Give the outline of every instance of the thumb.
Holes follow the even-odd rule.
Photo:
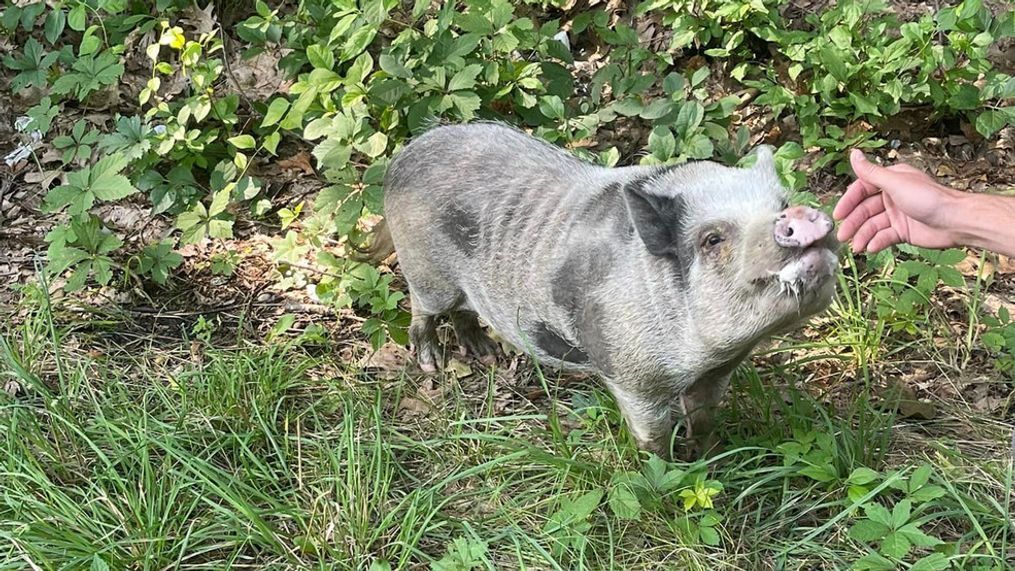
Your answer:
[[[859,149],[852,149],[850,156],[850,162],[856,177],[868,183],[884,189],[893,186],[892,182],[899,183],[899,173],[890,170],[870,162]]]

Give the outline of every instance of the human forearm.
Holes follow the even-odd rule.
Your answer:
[[[949,209],[954,239],[957,245],[986,249],[1008,256],[1015,257],[1015,197],[1010,197],[988,194],[979,194],[963,193],[956,197],[954,207]]]

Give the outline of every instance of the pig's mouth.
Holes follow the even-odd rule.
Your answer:
[[[793,258],[781,268],[768,271],[769,275],[765,281],[773,283],[779,288],[781,293],[798,299],[819,294],[830,281],[835,272],[835,267],[837,260],[834,253],[824,245],[813,245],[802,250],[799,255]]]
[[[829,249],[824,243],[799,250],[798,254],[785,263],[780,267],[768,270],[767,275],[754,280],[760,284],[779,288],[779,294],[804,302],[822,293],[830,282],[835,273],[837,258],[833,250]]]

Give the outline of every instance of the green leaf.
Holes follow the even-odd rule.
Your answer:
[[[858,112],[881,117],[881,113],[876,104],[869,98],[854,92],[850,92],[848,96],[851,102]]]
[[[849,530],[849,537],[857,541],[869,543],[882,539],[890,530],[886,525],[867,519],[863,519],[856,522]]]
[[[372,26],[362,26],[355,31],[347,40],[342,49],[341,61],[347,61],[356,57],[364,51],[376,35],[376,28]]]
[[[640,115],[643,119],[654,120],[661,118],[669,114],[674,109],[674,103],[668,99],[658,99],[642,109]]]
[[[357,149],[373,159],[383,154],[387,146],[388,140],[387,136],[383,133],[378,131],[371,135],[364,144],[358,145],[356,147]]]
[[[945,496],[946,492],[942,487],[935,485],[928,485],[922,487],[915,491],[909,494],[909,498],[914,502],[923,503]],[[1004,344],[1002,336],[1002,346]]]
[[[385,105],[392,106],[396,105],[400,99],[412,91],[411,87],[403,81],[396,79],[386,79],[372,82],[368,92],[370,97]]]
[[[900,559],[904,558],[911,548],[911,543],[904,535],[898,532],[889,532],[881,542],[880,551],[883,555],[896,559]]]
[[[721,541],[719,534],[713,527],[698,527],[699,535],[703,543],[710,546],[719,546]]]
[[[951,567],[948,557],[942,553],[933,553],[915,562],[909,571],[943,571]]]
[[[1012,112],[1015,108],[1010,108],[1003,110],[989,109],[979,114],[975,121],[976,130],[985,138],[989,138],[1006,126],[1015,120],[1015,113]]]
[[[379,64],[381,69],[392,76],[400,78],[407,79],[412,77],[412,73],[405,67],[403,63],[390,53],[384,53],[379,56]]]
[[[538,104],[540,112],[546,117],[551,119],[564,120],[566,115],[564,104],[561,98],[555,95],[547,95],[539,98]]]
[[[458,91],[449,96],[454,105],[459,111],[463,119],[467,121],[472,119],[481,105],[481,99],[476,93],[468,91]]]
[[[698,101],[688,101],[683,104],[680,109],[674,126],[679,136],[684,138],[699,126],[704,117],[704,108]]]
[[[962,84],[955,91],[948,100],[948,105],[955,110],[973,110],[981,107],[981,102],[980,91],[976,86],[969,84]]]
[[[156,245],[149,245],[143,250],[141,258],[140,267],[142,273],[149,273],[157,284],[165,284],[171,271],[182,264],[183,260],[182,256],[172,250],[172,244],[168,242],[161,242]]]
[[[378,26],[386,20],[389,10],[388,5],[389,3],[383,0],[370,0],[363,3],[363,16],[370,25]]]
[[[67,18],[67,24],[73,31],[83,32],[86,27],[86,5],[83,3],[79,3],[71,9]]]
[[[66,13],[61,9],[51,8],[45,20],[44,29],[44,36],[51,45],[55,44],[63,32],[67,21]]]
[[[874,481],[878,476],[878,472],[865,467],[860,467],[853,470],[846,482],[851,485],[857,485],[862,486]]]
[[[711,159],[714,153],[714,149],[712,141],[705,134],[699,133],[691,137],[690,140],[686,141],[681,151],[683,154],[692,159]]]
[[[895,563],[881,555],[876,553],[869,553],[856,561],[851,569],[858,571],[896,571],[896,567]]]
[[[956,248],[950,248],[946,250],[938,252],[937,264],[953,266],[960,263],[966,259],[966,253],[964,250]]]
[[[864,511],[868,518],[874,521],[882,524],[890,528],[892,527],[892,514],[884,506],[875,503],[873,504],[864,505]]]
[[[476,84],[476,78],[482,70],[482,65],[478,64],[471,64],[457,72],[451,79],[448,84],[447,88],[450,92],[474,88]]]
[[[676,149],[676,141],[674,135],[668,127],[662,126],[657,126],[650,132],[647,143],[649,150],[655,158],[661,161],[666,161],[672,157]]]
[[[583,520],[587,518],[598,506],[602,499],[603,494],[603,490],[593,490],[579,497],[572,502],[569,507],[569,511],[573,518]]]
[[[928,535],[921,531],[916,523],[911,523],[899,528],[897,532],[903,535],[909,542],[918,547],[933,547],[943,543],[940,539]]]
[[[962,288],[966,285],[965,280],[961,273],[953,267],[939,267],[938,269],[939,277],[942,283],[947,286],[957,288]]]
[[[636,495],[628,483],[620,483],[611,487],[608,498],[608,502],[614,514],[621,519],[636,519],[640,517],[641,513],[641,506]]]
[[[821,61],[830,74],[839,82],[845,83],[849,78],[850,74],[848,69],[839,52],[830,46],[826,46],[820,50],[820,55]]]
[[[239,149],[252,149],[256,147],[256,143],[253,137],[250,135],[243,134],[229,138],[228,142],[236,148]]]
[[[89,569],[92,571],[109,571],[110,568],[103,558],[102,558],[97,554],[93,556]]]
[[[276,97],[269,105],[261,125],[261,128],[265,128],[277,124],[282,117],[289,108],[290,104],[288,100],[282,97]]]
[[[690,84],[692,89],[696,87],[704,81],[708,76],[710,72],[709,68],[707,66],[703,66],[694,72],[691,78]]]
[[[810,478],[820,482],[829,482],[837,479],[833,467],[826,465],[821,466],[808,466],[800,470],[799,474]]]

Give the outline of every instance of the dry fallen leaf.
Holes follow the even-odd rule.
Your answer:
[[[989,259],[984,261],[983,266],[980,268],[980,255],[970,252],[963,261],[954,267],[964,276],[969,277],[978,277],[982,280],[992,277],[995,271],[995,266]]]
[[[445,372],[446,372],[454,376],[455,378],[460,379],[467,377],[473,374],[471,367],[467,364],[455,358],[451,358],[445,368]]]
[[[388,379],[399,378],[410,361],[410,357],[407,350],[402,346],[392,343],[387,343],[378,350],[365,355],[358,365],[362,368],[372,370],[377,378]]]
[[[409,414],[405,415],[409,417],[424,415],[428,414],[433,409],[432,405],[422,400],[413,397],[403,396],[399,403],[398,410]]]
[[[311,176],[315,175],[315,171],[310,161],[310,155],[305,149],[289,158],[279,160],[277,165],[281,168],[287,170],[297,170],[306,175]]]
[[[56,178],[60,177],[64,173],[60,170],[48,170],[42,171],[34,170],[24,175],[23,179],[26,183],[33,184],[39,184],[44,188],[48,188]]]
[[[1008,257],[1003,255],[999,255],[997,263],[997,272],[1002,275],[1007,275],[1015,273],[1015,261]]]

